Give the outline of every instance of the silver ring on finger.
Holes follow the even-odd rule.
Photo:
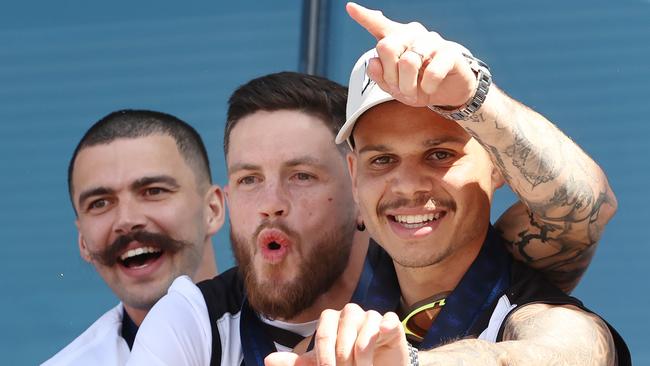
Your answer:
[[[410,48],[405,51],[406,52],[410,52],[415,54],[418,56],[419,56],[421,63],[423,64],[429,59],[421,52],[420,52],[413,48]]]

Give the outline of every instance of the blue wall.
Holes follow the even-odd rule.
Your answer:
[[[42,361],[64,346],[117,301],[114,296],[92,268],[79,257],[73,213],[66,192],[66,172],[68,161],[77,142],[88,127],[108,112],[123,108],[148,108],[171,113],[195,125],[206,141],[216,182],[225,183],[221,145],[226,101],[233,89],[251,78],[280,70],[296,70],[298,63],[301,7],[291,0],[249,4],[232,2],[225,8],[217,2],[189,5],[174,1],[88,3],[80,0],[74,1],[4,3],[0,15],[0,189],[1,194],[0,225],[2,248],[0,271],[0,325],[0,365],[35,364]],[[214,239],[220,269],[226,269],[232,264],[226,228]]]
[[[116,1],[92,4],[80,0],[26,1],[3,4],[0,14],[0,200],[0,233],[3,243],[0,259],[0,326],[0,359],[3,365],[33,364],[42,361],[69,342],[117,301],[92,268],[79,258],[72,213],[66,193],[66,167],[73,148],[87,127],[105,114],[119,108],[150,108],[172,113],[193,124],[206,139],[216,182],[225,183],[221,145],[226,98],[235,87],[257,75],[298,68],[301,3],[295,0],[230,2],[219,7],[216,2],[181,3],[169,0],[128,2]],[[641,265],[650,253],[641,229],[649,219],[650,200],[641,185],[650,178],[650,148],[645,140],[650,136],[646,98],[650,73],[650,2],[643,0],[548,2],[518,1],[482,2],[451,0],[399,2],[395,1],[361,2],[382,9],[389,16],[402,21],[418,20],[447,37],[461,42],[490,64],[497,84],[518,99],[548,116],[604,167],[619,199],[619,212],[609,226],[593,264],[575,294],[612,322],[629,342],[636,364],[650,364],[645,310],[650,304],[649,286]],[[332,1],[330,32],[327,45],[327,76],[346,85],[349,69],[360,53],[374,44],[370,36],[346,16],[343,1]],[[232,264],[226,228],[214,239],[220,270]],[[506,191],[498,196],[494,217],[513,202],[513,196]]]

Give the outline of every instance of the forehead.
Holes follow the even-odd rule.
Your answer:
[[[334,142],[334,135],[328,129],[320,118],[302,112],[290,110],[282,110],[278,111],[259,111],[241,119],[231,131],[227,158],[228,170],[241,164],[250,164],[269,167],[285,163],[294,159],[308,159],[325,164],[334,160],[343,160],[342,155],[337,148]]]
[[[98,187],[117,188],[121,185],[127,184],[146,176],[168,175],[182,181],[185,177],[193,177],[193,173],[178,149],[173,138],[166,135],[152,135],[147,137],[117,139],[107,144],[102,144],[84,148],[80,150],[75,161],[72,180],[75,194],[88,187]]]
[[[376,106],[370,109],[359,118],[353,131],[356,151],[362,151],[370,146],[391,149],[397,146],[411,145],[425,148],[442,144],[455,144],[466,145],[472,138],[459,124],[441,117],[427,108],[419,108],[407,106],[396,101],[390,101]]]

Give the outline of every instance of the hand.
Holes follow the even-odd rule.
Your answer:
[[[371,60],[368,67],[368,75],[385,91],[404,104],[419,107],[430,105],[458,107],[464,104],[473,97],[477,84],[476,76],[461,53],[470,53],[462,45],[443,39],[438,33],[429,31],[419,23],[404,24],[392,21],[376,10],[371,10],[354,3],[347,3],[346,8],[348,14],[378,40],[376,47],[379,58]]]
[[[395,313],[390,312],[383,316],[375,311],[365,311],[355,304],[348,304],[341,311],[325,310],[321,315],[318,328],[315,337],[315,346],[314,351],[318,365],[407,365],[409,361],[408,348],[404,332],[400,321]]]
[[[276,352],[272,353],[265,358],[264,362],[265,366],[313,366],[317,365],[315,355],[313,351],[300,355],[290,352]]]

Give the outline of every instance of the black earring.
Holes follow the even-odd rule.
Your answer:
[[[358,223],[356,227],[358,231],[364,231],[366,228],[365,224],[362,222],[360,223]]]

